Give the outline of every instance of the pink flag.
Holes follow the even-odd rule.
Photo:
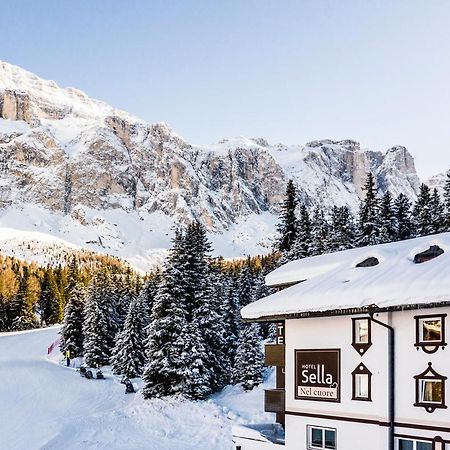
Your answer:
[[[59,345],[61,340],[60,336],[57,340],[56,340],[48,347],[47,352],[48,355],[51,354],[55,347]]]

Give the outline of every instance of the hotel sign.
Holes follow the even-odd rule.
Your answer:
[[[336,402],[340,402],[340,349],[311,349],[306,350],[295,350],[295,399]]]

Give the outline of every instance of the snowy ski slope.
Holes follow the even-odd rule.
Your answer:
[[[106,380],[88,380],[81,378],[75,370],[59,366],[57,355],[48,360],[45,349],[58,337],[58,327],[48,329],[17,333],[5,333],[0,335],[0,450],[91,450],[187,450],[191,449],[218,450],[231,449],[231,427],[233,423],[273,421],[270,415],[261,413],[263,400],[263,386],[244,394],[239,387],[229,387],[207,402],[185,402],[173,399],[165,400],[144,400],[140,394],[125,395],[123,385],[106,371]]]

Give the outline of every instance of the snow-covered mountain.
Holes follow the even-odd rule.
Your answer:
[[[447,179],[447,171],[431,176],[427,181],[424,182],[432,189],[437,188],[440,194],[442,195],[444,191],[444,187]]]
[[[127,258],[134,264],[143,265],[169,245],[172,224],[196,218],[202,221],[211,233],[217,252],[229,256],[263,251],[268,247],[279,204],[288,178],[293,178],[299,187],[302,198],[310,205],[320,203],[326,206],[348,204],[356,211],[367,171],[374,172],[381,192],[390,189],[394,195],[402,192],[412,198],[416,196],[420,182],[415,169],[413,158],[404,147],[396,146],[385,153],[363,149],[353,140],[336,141],[328,140],[313,141],[303,146],[271,145],[263,139],[236,138],[223,140],[217,144],[206,147],[189,144],[164,123],[150,124],[89,97],[81,91],[71,88],[60,89],[55,82],[44,80],[18,67],[0,62],[0,226],[44,232],[81,246],[103,251]]]

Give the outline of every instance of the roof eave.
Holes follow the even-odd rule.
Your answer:
[[[248,318],[243,318],[243,322],[278,322],[293,319],[297,319],[317,317],[326,317],[346,315],[367,314],[413,310],[426,309],[450,306],[450,299],[449,301],[426,303],[406,304],[384,307],[379,307],[376,305],[372,305],[363,307],[339,309],[320,311],[308,311],[292,313],[268,315],[250,319]]]

